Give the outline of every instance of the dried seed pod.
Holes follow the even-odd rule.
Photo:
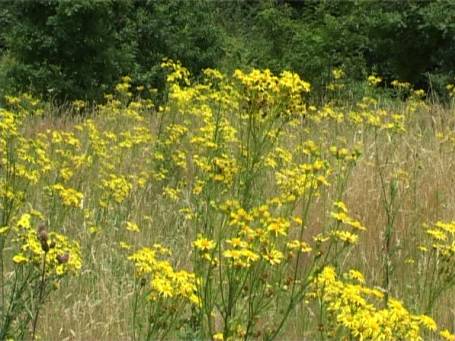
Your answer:
[[[41,243],[41,247],[44,252],[47,253],[49,250],[50,249],[48,244],[47,241],[40,241]]]
[[[38,228],[37,235],[37,237],[41,245],[42,250],[47,253],[49,251],[48,238],[48,234],[44,225],[40,225]]]
[[[47,242],[48,238],[48,234],[46,230],[45,225],[41,225],[38,227],[37,234],[38,238],[41,243],[43,242]]]

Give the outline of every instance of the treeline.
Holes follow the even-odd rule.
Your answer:
[[[343,68],[349,80],[354,82],[374,73],[381,75],[385,84],[395,79],[412,83],[416,86],[441,92],[445,85],[453,80],[455,65],[455,1],[426,1],[418,0],[396,1],[369,0],[365,1],[265,0],[261,1],[241,0],[222,1],[218,0],[44,0],[40,1],[17,0],[0,2],[0,93],[30,91],[41,96],[62,101],[76,98],[97,100],[117,82],[122,75],[128,74],[138,83],[157,88],[162,86],[163,75],[159,65],[164,57],[179,60],[195,74],[205,67],[215,67],[227,71],[237,68],[262,67],[278,72],[286,68],[297,72],[321,91],[330,79],[332,68]]]

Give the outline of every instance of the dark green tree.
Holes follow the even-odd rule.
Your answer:
[[[0,55],[0,88],[12,91],[30,90],[42,95],[60,100],[78,98],[101,99],[104,92],[109,91],[122,75],[128,74],[139,83],[155,87],[162,86],[163,73],[159,65],[164,57],[179,60],[196,75],[205,67],[219,67],[229,72],[238,67],[245,68],[255,67],[268,68],[277,73],[284,69],[295,70],[322,92],[330,78],[330,70],[334,67],[342,67],[352,82],[364,79],[367,74],[374,71],[382,75],[387,83],[395,79],[412,82],[419,87],[434,87],[440,89],[454,76],[455,62],[455,2],[446,0],[407,0],[403,1],[361,0],[344,1],[314,0],[236,0],[231,1],[199,0],[16,0],[0,2]]]
[[[178,59],[193,71],[197,71],[205,67],[214,66],[222,53],[220,33],[214,22],[210,1],[185,1],[169,0],[147,1],[113,0],[98,1],[88,0],[54,0],[40,1],[18,0],[13,2],[1,2],[2,11],[8,11],[12,18],[6,26],[4,38],[10,60],[6,73],[12,84],[17,84],[17,90],[30,90],[44,96],[61,100],[78,98],[101,99],[103,93],[110,90],[122,75],[129,74],[139,82],[158,86],[161,73],[159,65],[164,57]]]
[[[99,98],[102,93],[128,69],[128,65],[133,61],[133,55],[128,53],[128,45],[121,41],[118,27],[124,13],[129,10],[130,5],[126,2],[80,0],[68,1],[19,1],[6,4],[11,12],[14,20],[9,26],[5,35],[8,53],[15,61],[8,74],[22,90],[29,89],[43,95],[59,99],[84,98]]]
[[[155,85],[159,85],[162,78],[162,72],[160,65],[163,58],[170,58],[180,61],[195,74],[199,72],[204,68],[216,66],[224,53],[223,48],[222,27],[216,22],[214,2],[209,0],[190,1],[178,0],[137,0],[135,4],[135,9],[132,15],[132,24],[130,28],[134,33],[134,42],[136,67],[134,78],[142,83]]]

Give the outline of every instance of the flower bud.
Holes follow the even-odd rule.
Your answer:
[[[57,260],[59,264],[64,264],[68,262],[69,260],[69,254],[67,253],[63,254],[62,256],[62,254],[58,254],[56,257]]]

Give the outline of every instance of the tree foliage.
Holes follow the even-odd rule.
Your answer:
[[[208,10],[209,2],[202,1],[190,2],[173,0],[145,1],[112,0],[102,1],[83,0],[65,1],[54,0],[42,1],[17,0],[19,1],[2,3],[3,11],[8,11],[13,18],[7,28],[4,36],[8,54],[14,61],[8,69],[8,77],[23,90],[30,89],[41,94],[61,100],[75,98],[99,99],[122,75],[131,74],[144,83],[157,83],[158,73],[157,69],[163,57],[170,57],[182,60],[190,69],[195,70],[214,65],[220,46],[216,28],[213,24],[212,11]]]
[[[399,79],[424,87],[433,86],[440,87],[452,77],[455,65],[455,2],[443,0],[370,1],[284,0],[249,1],[119,0],[94,1],[90,0],[47,0],[38,1],[19,0],[0,2],[0,25],[5,28],[0,34],[0,85],[13,91],[30,90],[42,95],[60,100],[75,98],[99,99],[123,75],[128,74],[142,84],[158,87],[163,83],[159,64],[163,58],[168,57],[179,60],[196,74],[204,67],[219,67],[228,71],[238,67],[267,67],[276,72],[286,69],[297,71],[318,87],[328,81],[332,67],[342,67],[351,79],[363,79],[368,73],[377,72],[388,81]]]

